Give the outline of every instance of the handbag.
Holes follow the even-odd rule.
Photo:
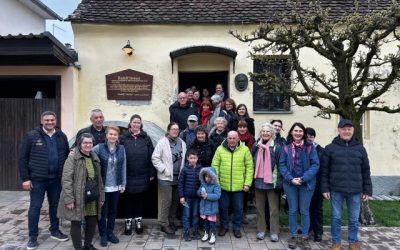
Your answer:
[[[88,203],[96,200],[99,199],[100,196],[99,187],[96,179],[98,178],[92,179],[87,177],[85,187],[85,199],[86,203]],[[88,172],[87,175],[88,177]]]

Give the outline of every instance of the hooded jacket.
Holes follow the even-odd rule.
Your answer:
[[[224,141],[223,144],[218,147],[216,151],[212,161],[212,165],[215,169],[222,189],[226,191],[233,192],[241,191],[245,185],[247,186],[251,186],[253,178],[254,171],[253,166],[253,160],[249,149],[241,142],[238,143],[236,147],[233,151],[229,148],[227,141]]]
[[[350,141],[347,142],[338,136],[333,139],[332,143],[326,146],[321,158],[321,190],[323,193],[332,191],[353,194],[362,193],[371,196],[372,194],[372,186],[370,174],[370,167],[367,153],[365,149],[358,140],[353,137]]]
[[[200,202],[200,212],[199,210],[200,215],[215,215],[219,212],[218,205],[218,200],[220,199],[221,193],[221,189],[218,183],[218,181],[217,177],[215,173],[215,169],[211,167],[206,167],[208,168],[202,168],[199,175],[199,179],[201,183],[200,187],[197,191],[197,194],[200,198],[200,194],[204,189],[207,194],[207,198],[205,199],[201,198]],[[210,183],[205,182],[205,176],[206,174],[211,175],[212,179]]]

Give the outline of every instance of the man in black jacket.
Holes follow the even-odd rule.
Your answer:
[[[197,115],[195,107],[191,107],[189,103],[188,104],[187,94],[184,92],[182,92],[178,94],[178,100],[169,107],[170,117],[170,122],[174,122],[178,123],[180,131],[182,131],[186,128],[187,120],[190,115]]]
[[[64,163],[69,153],[69,147],[67,137],[60,129],[56,128],[57,121],[55,113],[51,111],[47,111],[41,114],[41,126],[28,132],[24,138],[21,148],[21,154],[19,160],[20,177],[23,181],[22,186],[24,190],[30,191],[30,204],[28,216],[29,240],[27,244],[27,249],[37,249],[38,225],[40,216],[40,212],[46,191],[49,207],[50,227],[51,237],[60,241],[64,241],[68,240],[68,236],[62,233],[59,229],[59,221],[57,217],[57,209],[61,188],[61,178]]]
[[[332,143],[326,146],[321,159],[321,188],[324,198],[331,200],[331,218],[332,250],[339,250],[341,242],[341,228],[342,206],[345,199],[348,210],[348,233],[349,249],[353,250],[360,249],[358,238],[358,220],[360,211],[361,199],[366,202],[372,194],[372,187],[370,175],[370,168],[367,153],[365,149],[356,138],[353,137],[354,133],[354,128],[352,122],[347,119],[342,119],[338,125],[339,136],[335,137]]]
[[[84,133],[88,133],[92,134],[95,139],[94,144],[94,146],[100,143],[104,143],[106,138],[106,134],[105,129],[107,128],[103,125],[104,121],[104,116],[101,109],[92,109],[90,113],[90,120],[92,124],[90,126],[80,129],[75,137],[76,141],[78,140],[80,136]],[[73,148],[77,145],[74,143]]]

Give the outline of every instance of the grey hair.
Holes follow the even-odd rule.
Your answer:
[[[84,133],[77,139],[76,143],[76,147],[80,150],[81,149],[81,145],[82,143],[85,138],[89,138],[92,139],[93,145],[95,142],[95,140],[92,134],[88,133]]]
[[[56,112],[50,111],[45,111],[41,114],[41,118],[42,120],[44,116],[46,116],[50,115],[55,117],[56,119],[57,117],[55,113]]]
[[[262,123],[260,130],[259,137],[261,140],[261,131],[266,128],[270,130],[272,135],[272,139],[275,140],[276,137],[274,128],[272,124],[268,123],[264,123],[263,125]]]
[[[222,121],[224,123],[225,127],[226,127],[228,123],[226,119],[223,117],[217,117],[216,119],[215,117],[214,124],[215,126],[217,122],[221,122]]]
[[[90,116],[91,118],[94,114],[95,113],[102,113],[103,114],[102,110],[97,108],[96,109],[92,109],[90,112]]]

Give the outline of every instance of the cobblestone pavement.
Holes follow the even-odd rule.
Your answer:
[[[116,227],[117,234],[120,239],[120,244],[110,244],[105,248],[100,247],[98,237],[95,237],[94,246],[99,249],[128,249],[191,249],[216,249],[220,250],[225,249],[288,249],[287,242],[289,235],[287,228],[283,228],[280,237],[280,241],[276,243],[272,243],[268,238],[263,241],[257,240],[255,236],[255,222],[250,218],[250,224],[243,227],[242,231],[243,237],[237,240],[230,231],[225,237],[217,237],[216,245],[210,245],[206,242],[196,241],[186,242],[181,239],[182,231],[180,228],[175,237],[167,237],[161,232],[156,224],[155,220],[144,220],[145,232],[141,235],[137,235],[127,236],[123,235],[123,220],[117,220]],[[19,249],[24,249],[27,241],[27,213],[29,202],[29,196],[27,192],[0,191],[0,249],[4,250]],[[360,227],[360,240],[362,244],[362,249],[375,249],[379,250],[390,249],[400,249],[400,228],[370,227]],[[51,239],[48,231],[49,221],[47,213],[47,205],[45,201],[42,211],[41,219],[39,224],[40,230],[38,241],[39,245],[38,249],[72,249],[72,245],[71,240],[65,242],[61,242]],[[330,249],[329,237],[330,239],[329,227],[326,227],[322,242],[318,243],[312,242],[312,249]],[[63,221],[61,230],[65,233],[69,235],[69,222]],[[347,249],[347,242],[343,242],[343,249]],[[343,238],[345,238],[346,229],[344,227]]]

